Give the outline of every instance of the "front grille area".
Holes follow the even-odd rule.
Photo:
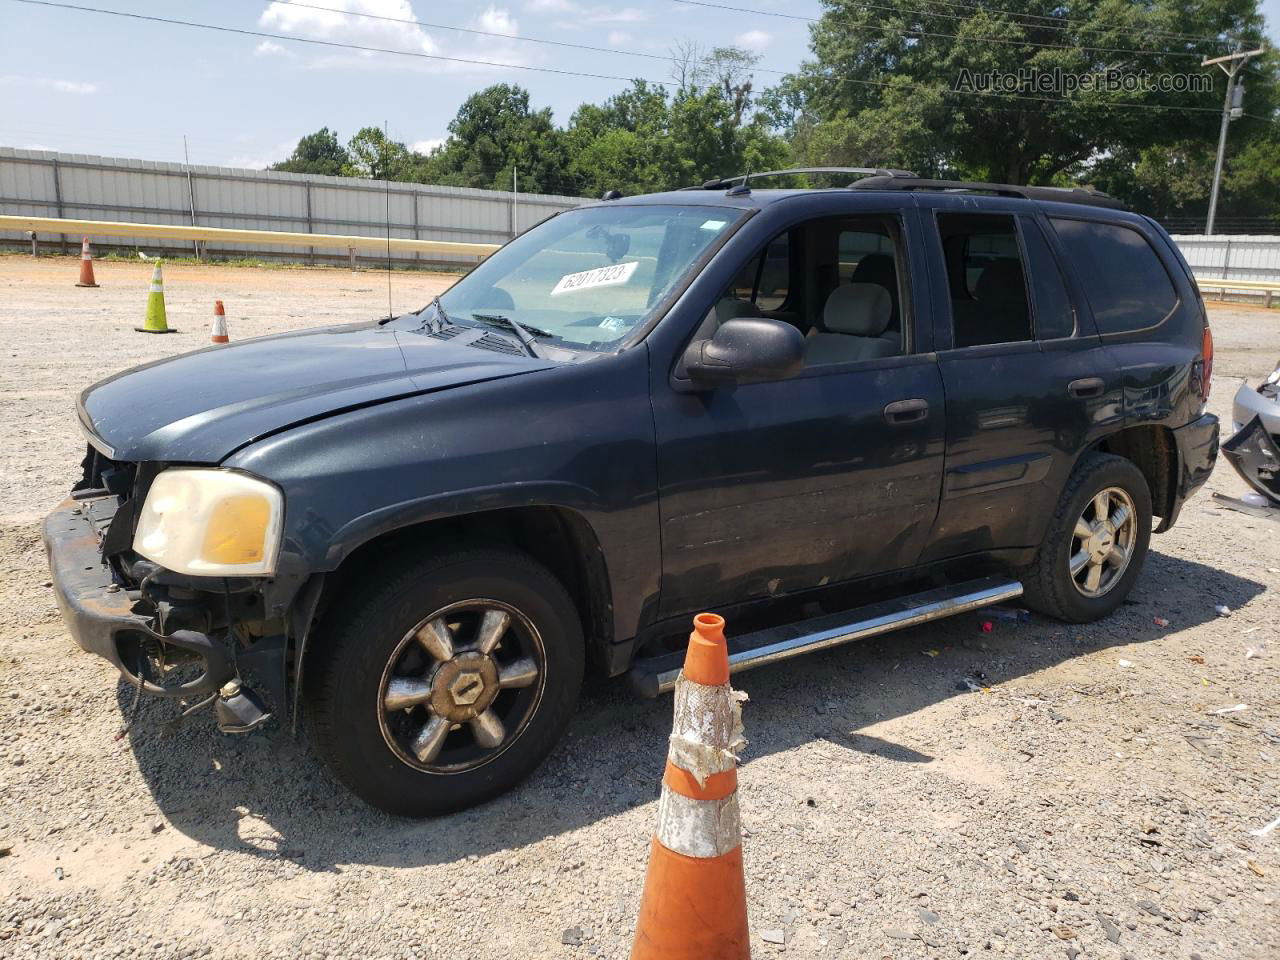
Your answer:
[[[114,495],[120,503],[128,498],[135,484],[137,472],[137,464],[114,461],[108,458],[91,445],[87,445],[87,451],[82,463],[82,478],[72,489],[73,495],[82,498],[97,495]]]

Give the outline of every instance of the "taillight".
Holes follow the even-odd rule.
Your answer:
[[[1213,355],[1214,349],[1212,332],[1207,322],[1204,328],[1202,344],[1202,353],[1203,359],[1201,381],[1201,394],[1202,400],[1207,402],[1210,394],[1213,365]]]

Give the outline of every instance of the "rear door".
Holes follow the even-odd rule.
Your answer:
[[[923,559],[935,560],[981,552],[1037,546],[1080,451],[1122,419],[1120,377],[1059,261],[1056,244],[1035,208],[1023,201],[989,200],[979,210],[971,199],[940,197],[920,200],[929,224],[938,360],[948,404],[945,471],[937,523]]]
[[[941,473],[945,415],[942,383],[930,346],[929,312],[920,305],[925,293],[915,266],[923,259],[911,197],[892,198],[872,210],[864,198],[824,195],[821,203],[794,200],[790,217],[774,216],[752,249],[727,248],[720,256],[737,257],[728,289],[713,291],[699,307],[699,318],[729,300],[741,316],[741,301],[754,297],[757,311],[820,334],[825,302],[835,288],[851,281],[864,254],[879,250],[897,278],[892,293],[900,341],[875,358],[809,362],[799,375],[786,380],[695,389],[680,379],[678,360],[695,329],[707,333],[706,321],[692,323],[664,359],[655,356],[651,386],[657,439],[663,562],[661,614],[670,616],[702,608],[802,590],[910,565],[917,560],[935,516]],[[779,272],[779,256],[790,258],[785,292],[780,282],[757,283],[750,278]]]

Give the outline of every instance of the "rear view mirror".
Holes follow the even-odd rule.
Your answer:
[[[745,383],[784,379],[798,373],[804,366],[804,338],[796,327],[781,321],[760,317],[740,317],[724,321],[711,338],[693,342],[685,352],[684,367],[689,378],[697,382],[718,383]]]

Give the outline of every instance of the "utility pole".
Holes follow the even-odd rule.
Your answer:
[[[1238,51],[1229,55],[1203,60],[1201,66],[1218,65],[1227,77],[1227,83],[1208,214],[1205,232],[1208,236],[1213,234],[1229,122],[1242,115],[1243,84],[1236,81],[1237,76],[1249,59],[1262,54],[1264,50],[1260,48],[1252,51]]]

